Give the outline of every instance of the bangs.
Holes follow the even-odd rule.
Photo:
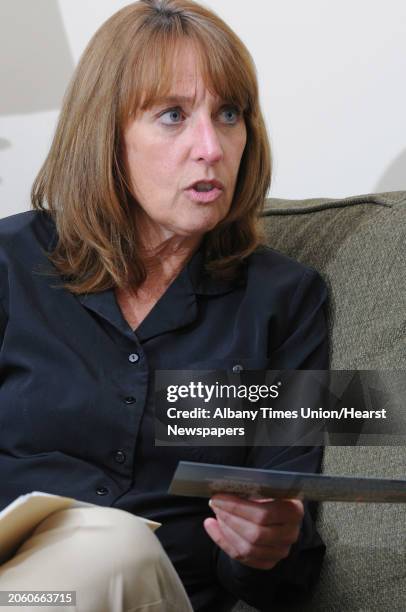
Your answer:
[[[220,33],[213,37],[213,32],[195,28],[191,29],[182,24],[183,31],[179,33],[179,28],[171,28],[169,32],[163,28],[150,32],[142,47],[142,53],[137,50],[131,76],[132,84],[125,115],[135,117],[138,110],[147,110],[158,100],[169,95],[173,86],[174,69],[178,58],[182,53],[188,53],[191,45],[196,54],[198,67],[205,85],[212,95],[216,95],[221,99],[236,106],[247,118],[253,111],[253,102],[256,98],[256,83],[252,76],[251,70],[247,70],[247,58],[239,56],[224,34]]]

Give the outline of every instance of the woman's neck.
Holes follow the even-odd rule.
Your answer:
[[[169,241],[144,248],[141,253],[147,272],[146,280],[135,290],[128,289],[124,290],[117,288],[115,290],[116,298],[124,317],[133,330],[137,328],[192,256],[199,246],[201,241],[189,239],[185,240]]]
[[[192,235],[184,236],[176,235],[167,230],[155,227],[145,226],[141,234],[141,256],[147,272],[147,277],[145,282],[146,286],[167,285],[173,280],[199,247],[202,241],[203,235]]]

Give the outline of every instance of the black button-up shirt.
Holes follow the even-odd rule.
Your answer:
[[[224,610],[239,598],[267,611],[274,601],[287,602],[290,597],[303,598],[318,572],[325,549],[312,523],[313,506],[307,506],[300,537],[289,556],[271,570],[255,570],[229,558],[207,535],[202,524],[205,517],[212,515],[205,499],[171,496],[166,491],[180,459],[256,467],[312,471],[320,469],[321,451],[320,447],[163,447],[154,445],[152,373],[157,369],[206,369],[237,366],[248,369],[325,369],[329,366],[325,317],[326,287],[317,272],[265,246],[250,256],[239,278],[233,281],[214,281],[203,274],[202,250],[197,250],[134,333],[124,318],[112,290],[77,296],[67,291],[46,256],[58,239],[53,221],[47,213],[31,211],[0,220],[0,505],[1,509],[19,495],[36,490],[73,497],[92,503],[119,508],[163,523],[156,533],[174,564],[196,610]]]

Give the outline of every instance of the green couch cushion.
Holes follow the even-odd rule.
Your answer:
[[[406,368],[405,338],[406,334],[406,263],[405,259],[406,231],[406,191],[359,196],[337,200],[323,199],[297,201],[272,199],[268,200],[264,220],[267,243],[274,248],[317,269],[328,283],[330,296],[329,323],[331,338],[331,369],[377,369]]]
[[[406,369],[406,192],[390,192],[337,199],[288,200],[268,199],[263,219],[267,245],[319,270],[329,287],[329,318],[331,369]],[[325,503],[320,506],[318,529],[327,545],[327,553],[319,584],[312,603],[288,609],[305,612],[364,612],[388,610],[406,611],[406,507],[400,504]],[[326,447],[322,471],[329,474],[406,478],[406,451],[404,447],[345,447]],[[254,610],[240,602],[234,610]]]

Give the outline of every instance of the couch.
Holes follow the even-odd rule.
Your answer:
[[[330,338],[330,368],[335,369],[362,369],[406,370],[406,191],[399,191],[335,199],[284,200],[272,198],[267,201],[264,216],[267,243],[274,248],[318,270],[327,283],[330,295],[328,319]],[[299,612],[339,612],[406,611],[406,505],[340,503],[321,503],[318,518],[318,529],[328,548],[321,576],[311,602],[283,608]],[[406,478],[406,450],[404,446],[328,446],[325,452],[323,470],[327,474],[357,475],[398,478]],[[234,611],[247,612],[255,609],[239,601]],[[269,611],[278,609],[270,604]]]

